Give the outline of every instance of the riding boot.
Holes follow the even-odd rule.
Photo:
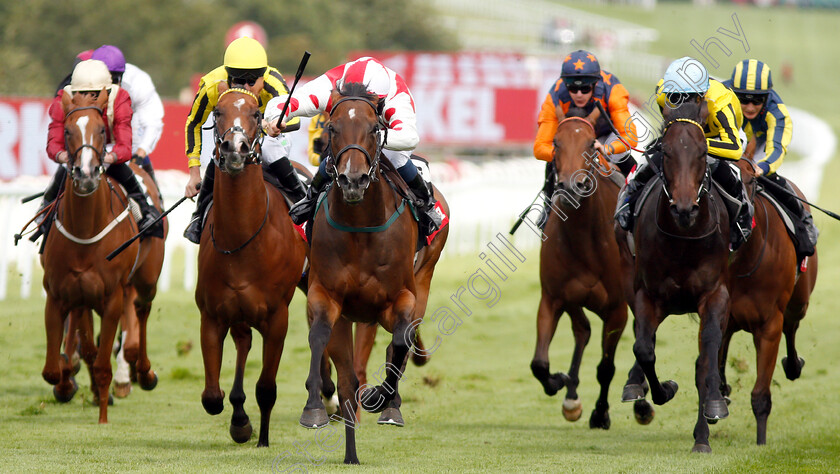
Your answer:
[[[142,168],[151,178],[155,184],[157,188],[159,197],[161,201],[161,205],[163,206],[163,198],[158,181],[157,181],[153,167],[149,156],[147,155],[144,159],[136,155],[132,155],[132,160]]]
[[[183,234],[186,239],[195,244],[199,244],[203,228],[203,223],[204,215],[208,205],[212,201],[215,173],[215,164],[212,162],[207,166],[197,199],[196,209],[192,215],[189,223]]]
[[[421,222],[421,230],[426,236],[430,235],[442,225],[442,219],[439,213],[435,208],[436,201],[430,187],[418,172],[414,179],[407,183],[409,187],[417,198],[418,211],[421,215],[420,224]]]
[[[34,242],[42,235],[47,236],[50,226],[50,220],[46,218],[51,212],[41,212],[56,200],[60,187],[66,178],[67,170],[65,166],[59,165],[53,177],[49,183],[44,193],[43,198],[36,215],[35,222],[38,226],[37,230],[30,236],[30,240]]]
[[[295,224],[300,225],[312,219],[316,206],[318,197],[330,181],[329,177],[319,169],[315,174],[308,189],[306,190],[303,198],[291,206],[289,213],[292,220]]]
[[[619,158],[614,163],[619,169],[622,174],[625,178],[628,177],[632,170],[637,164],[635,160],[629,152],[626,155]]]
[[[116,179],[124,187],[129,198],[138,204],[142,215],[141,219],[137,222],[138,229],[144,229],[161,216],[160,211],[153,205],[149,196],[143,191],[138,178],[126,163],[109,165],[107,173]],[[141,238],[148,237],[154,237],[163,238],[163,224],[160,222],[145,230]]]
[[[730,242],[732,251],[737,250],[749,237],[752,231],[754,209],[742,180],[738,179],[735,170],[726,162],[722,160],[712,172],[712,178],[723,187],[728,194],[739,201],[739,205],[734,216],[730,217]]]
[[[295,203],[305,198],[307,190],[300,180],[297,173],[288,158],[282,158],[268,165],[269,171],[279,180],[285,191],[288,191],[290,200]]]
[[[655,167],[647,163],[642,163],[636,167],[636,172],[627,174],[627,183],[620,191],[617,202],[617,207],[614,217],[620,227],[626,231],[632,231],[634,223],[633,214],[640,193],[650,179],[656,175]],[[648,160],[654,161],[660,167],[662,160],[662,155],[661,151],[655,150],[652,155],[648,155]]]
[[[556,176],[556,168],[553,161],[546,164],[544,185],[542,189],[543,207],[540,214],[537,219],[536,224],[541,230],[544,230],[549,214],[549,209],[554,191]]]
[[[787,192],[781,189],[771,186],[765,187],[793,216],[796,235],[796,249],[798,260],[814,254],[816,244],[819,232],[814,224],[812,215],[809,211],[805,209],[801,201],[794,196],[798,196],[795,191],[788,181],[783,177],[775,173],[765,177],[772,181],[780,187],[785,188]]]

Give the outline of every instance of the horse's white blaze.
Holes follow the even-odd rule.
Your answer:
[[[89,121],[89,117],[85,116],[80,116],[76,121],[76,125],[79,129],[82,137],[82,145],[92,145],[89,140],[86,130]],[[89,170],[93,157],[93,150],[88,147],[83,147],[79,157],[81,161],[80,166],[82,170]]]
[[[356,112],[355,107],[353,108],[351,108],[348,113],[350,119],[354,119],[356,115]]]
[[[241,99],[237,99],[234,103],[234,106],[238,108],[237,109],[241,110],[241,108],[245,103],[245,99],[243,98],[239,98]]]
[[[242,132],[235,132],[233,141],[237,148],[243,143],[247,144],[247,136]],[[234,120],[234,127],[242,128],[241,121],[241,117],[236,117]],[[244,103],[244,99],[240,99],[235,102],[235,104],[238,108],[240,106]]]

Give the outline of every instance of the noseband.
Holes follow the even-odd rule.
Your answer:
[[[214,133],[215,148],[216,152],[213,157],[216,167],[223,171],[224,158],[219,151],[222,143],[227,135],[240,133],[248,137],[245,131],[241,126],[235,125],[220,133],[215,120],[219,112],[214,110],[214,124],[204,129],[213,129]],[[264,136],[262,129],[258,124],[256,133],[253,139],[251,139],[244,163],[247,164],[261,164],[261,146]],[[235,92],[245,94],[250,96],[259,104],[257,96],[248,90],[240,88],[232,88],[225,91],[219,96],[219,100],[228,93]]]
[[[96,168],[100,175],[104,172],[104,159],[106,141],[104,136],[105,132],[103,131],[102,147],[98,149],[92,145],[85,143],[81,145],[70,153],[66,134],[65,136],[65,148],[68,152],[69,162],[71,163],[70,170],[71,179],[75,186],[77,179],[77,173],[81,168],[77,165],[79,153],[85,148],[90,148],[96,155],[100,164]],[[96,110],[100,116],[104,113],[99,107],[91,105],[74,108],[65,114],[65,130],[67,119],[74,113],[85,110]],[[89,193],[79,196],[85,196],[93,193]]]
[[[377,118],[377,125],[374,133],[382,130],[383,132],[381,141],[377,140],[376,149],[373,158],[367,149],[357,144],[352,144],[344,146],[335,156],[329,166],[332,166],[332,175],[338,187],[341,187],[337,179],[339,173],[337,169],[336,164],[342,154],[352,149],[358,150],[364,154],[369,165],[368,177],[373,181],[377,180],[375,173],[379,164],[381,154],[387,139],[387,127],[379,113],[376,104],[364,97],[352,96],[340,98],[333,106],[331,110],[335,110],[338,105],[346,101],[362,101],[371,106]],[[330,132],[327,149],[331,151],[332,134]]]

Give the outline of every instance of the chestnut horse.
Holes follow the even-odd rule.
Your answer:
[[[577,392],[582,355],[591,335],[590,322],[582,309],[587,308],[603,320],[601,339],[602,357],[597,369],[597,380],[602,388],[589,421],[590,428],[610,428],[608,391],[615,372],[614,360],[616,348],[627,321],[627,306],[622,289],[620,258],[612,224],[619,186],[607,177],[614,169],[601,163],[593,147],[596,139],[592,118],[582,118],[582,109],[572,108],[568,117],[558,108],[559,124],[554,139],[554,164],[557,186],[550,210],[540,254],[540,275],[542,294],[537,315],[537,340],[535,354],[531,364],[532,372],[542,385],[546,394],[552,396],[565,386],[567,390],[563,406],[563,416],[570,421],[578,421],[583,410]],[[569,372],[549,374],[549,347],[564,311],[570,315],[575,345]]]
[[[301,425],[308,428],[324,427],[329,421],[319,394],[323,382],[319,372],[325,347],[336,368],[341,413],[345,427],[345,464],[359,464],[355,446],[355,414],[359,401],[366,411],[381,412],[398,396],[398,382],[415,336],[415,319],[418,292],[413,260],[418,234],[417,225],[407,208],[407,201],[394,191],[380,170],[380,157],[386,138],[379,134],[385,127],[378,112],[381,99],[366,92],[366,85],[359,83],[348,83],[331,95],[330,120],[325,128],[329,132],[334,184],[321,201],[313,221],[308,288],[307,313],[312,324],[309,335],[311,362],[306,385],[309,395],[300,420]],[[394,335],[389,348],[384,380],[381,385],[360,390],[353,368],[352,322],[378,323]]]
[[[201,314],[201,344],[205,373],[205,388],[202,394],[202,403],[208,414],[217,415],[224,409],[224,393],[219,386],[223,344],[229,329],[237,350],[234,382],[229,399],[234,408],[229,431],[234,441],[243,443],[249,440],[253,430],[244,408],[243,375],[252,337],[251,328],[258,330],[263,338],[262,370],[256,385],[256,398],[261,414],[258,446],[268,446],[270,414],[276,400],[276,376],[288,327],[288,308],[300,280],[308,248],[288,215],[289,207],[284,197],[274,186],[264,182],[260,161],[261,147],[261,114],[256,94],[263,86],[261,78],[250,90],[220,86],[220,97],[214,112],[214,130],[216,146],[214,153],[215,171],[214,201],[201,237],[195,298]]]
[[[622,256],[625,290],[635,318],[635,341],[633,349],[637,362],[628,379],[623,400],[630,401],[627,392],[638,392],[638,398],[644,398],[643,386],[647,378],[654,404],[661,405],[672,399],[679,387],[673,380],[660,382],[655,366],[655,348],[656,330],[669,314],[699,313],[700,319],[699,352],[695,369],[695,382],[699,395],[698,418],[694,431],[694,452],[710,452],[708,419],[714,420],[728,417],[728,409],[720,390],[720,377],[718,360],[722,336],[730,310],[728,252],[729,237],[728,214],[718,190],[712,186],[707,158],[707,147],[703,128],[708,112],[705,102],[698,104],[688,102],[675,109],[665,108],[665,123],[662,136],[664,156],[659,178],[641,210],[635,226],[635,260],[630,252],[624,232],[616,225],[616,235]],[[722,161],[719,166],[729,166]]]
[[[816,276],[816,254],[811,258],[808,270],[797,283],[797,265],[794,245],[786,230],[785,224],[779,212],[762,192],[755,195],[755,228],[749,240],[738,250],[730,266],[730,285],[731,305],[730,316],[723,338],[719,366],[723,394],[728,397],[732,388],[726,383],[725,370],[728,347],[733,333],[742,330],[752,333],[756,354],[756,372],[757,376],[751,396],[752,409],[756,419],[757,445],[766,444],[767,421],[772,407],[770,388],[776,363],[781,336],[785,332],[791,357],[783,359],[782,364],[789,379],[798,378],[803,362],[795,352],[794,335],[800,319],[804,316]],[[755,179],[750,170],[742,168],[742,176],[749,174],[748,187],[755,193]]]
[[[80,94],[73,97],[66,93],[61,101],[65,114],[65,135],[70,167],[63,196],[58,200],[54,229],[46,238],[42,259],[46,295],[45,321],[47,337],[46,361],[42,375],[47,382],[55,385],[54,394],[59,401],[70,401],[76,389],[70,359],[59,355],[65,318],[71,314],[71,328],[78,328],[81,339],[81,354],[91,370],[92,389],[99,405],[99,423],[107,423],[108,392],[112,377],[110,358],[117,326],[123,314],[136,314],[140,328],[136,366],[139,382],[144,389],[155,388],[157,381],[146,352],[146,326],[163,261],[164,239],[148,238],[134,243],[111,262],[104,257],[138,230],[132,217],[125,192],[104,176],[105,124],[102,111],[107,104],[108,94],[104,89],[96,99]],[[90,309],[95,310],[102,318],[99,346],[95,346]],[[156,187],[146,185],[159,209],[160,202]]]

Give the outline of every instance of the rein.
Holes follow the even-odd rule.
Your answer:
[[[210,232],[211,240],[213,244],[215,250],[225,255],[229,255],[241,250],[246,246],[260,233],[267,221],[269,213],[269,208],[270,202],[269,193],[266,193],[266,210],[263,221],[255,233],[242,244],[238,247],[232,250],[227,250],[221,249],[217,246],[214,235],[214,229],[213,224],[210,224]]]
[[[714,218],[714,226],[707,232],[698,236],[684,236],[671,233],[662,228],[659,222],[659,213],[658,210],[655,214],[655,223],[658,231],[666,236],[682,240],[701,240],[710,236],[719,231],[720,227],[720,224],[717,218]],[[717,211],[719,205],[710,193],[710,200],[714,205],[715,211]],[[657,209],[658,209],[662,198],[662,194],[659,194]]]
[[[378,119],[377,126],[375,132],[382,130],[384,131],[381,142],[377,139],[377,145],[373,158],[367,149],[357,144],[346,145],[336,153],[331,162],[333,179],[338,187],[341,187],[337,179],[339,174],[336,165],[341,155],[349,150],[354,149],[363,153],[369,165],[368,177],[373,181],[377,181],[376,172],[379,166],[381,154],[387,139],[387,128],[378,112],[377,106],[371,101],[365,97],[353,96],[348,96],[340,99],[332,106],[331,110],[335,110],[338,105],[346,101],[362,101],[370,105]],[[327,149],[331,150],[332,140],[332,134],[330,134]]]

